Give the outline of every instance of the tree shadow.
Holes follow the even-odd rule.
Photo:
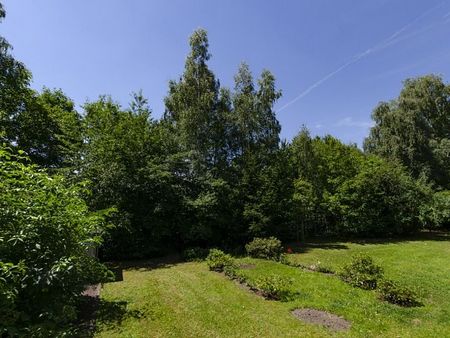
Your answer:
[[[350,238],[345,241],[361,245],[372,244],[390,244],[406,242],[423,241],[450,241],[450,232],[442,231],[421,231],[421,232],[408,235],[387,237],[388,238]]]
[[[77,334],[78,337],[88,337],[86,338],[94,337],[97,326],[101,324],[112,326],[118,326],[127,318],[141,318],[145,316],[145,314],[138,310],[131,310],[127,308],[128,303],[125,301],[107,301],[97,297],[83,296],[83,297],[80,303],[78,319],[76,323],[78,329]]]
[[[173,267],[181,263],[185,262],[179,254],[174,254],[163,257],[149,259],[129,260],[125,261],[109,262],[105,263],[116,275],[122,273],[121,270],[132,270],[149,271],[154,269],[169,268]]]
[[[294,253],[305,253],[314,249],[339,250],[344,250],[348,249],[348,246],[344,244],[339,243],[335,243],[331,241],[317,241],[311,242],[313,241],[309,241],[307,242],[303,242],[299,243],[297,242],[291,243],[287,246],[293,254]],[[341,241],[337,241],[335,242],[339,242]]]
[[[113,301],[99,300],[98,310],[96,312],[96,321],[99,323],[119,325],[124,319],[129,318],[142,318],[144,315],[144,313],[138,310],[131,310],[127,308],[128,302],[124,301]]]
[[[385,238],[366,238],[344,237],[312,238],[305,242],[291,242],[286,247],[293,253],[305,253],[314,249],[337,250],[345,250],[350,248],[344,243],[350,243],[362,245],[379,244],[390,244],[406,242],[423,241],[450,241],[450,232],[442,231],[424,231],[417,233],[408,235],[387,237]]]

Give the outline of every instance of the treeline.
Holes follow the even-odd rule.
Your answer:
[[[190,38],[191,51],[187,57],[184,71],[178,80],[170,82],[163,117],[157,120],[152,117],[146,98],[140,93],[135,94],[129,108],[124,108],[107,95],[84,105],[82,114],[77,112],[72,101],[60,90],[45,89],[39,93],[29,88],[30,73],[3,48],[1,91],[2,140],[11,148],[24,150],[32,162],[47,169],[50,174],[64,175],[70,183],[89,182],[89,193],[83,197],[93,212],[113,207],[117,210],[108,220],[116,226],[106,234],[101,253],[105,259],[145,257],[191,246],[208,246],[237,247],[256,236],[276,236],[285,240],[302,239],[311,235],[358,236],[389,236],[409,233],[424,227],[448,226],[450,175],[450,86],[434,75],[407,80],[398,99],[378,105],[373,114],[375,124],[364,144],[364,151],[330,136],[312,138],[305,126],[291,142],[280,141],[280,126],[273,107],[281,95],[270,72],[265,70],[256,80],[245,63],[239,67],[232,90],[223,87],[208,66],[209,55],[207,33],[198,29]]]

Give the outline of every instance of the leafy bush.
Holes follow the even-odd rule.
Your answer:
[[[189,262],[190,261],[200,261],[204,260],[207,256],[209,252],[209,250],[205,248],[197,247],[193,247],[185,250],[184,251],[182,255],[184,260]]]
[[[262,293],[265,298],[276,300],[288,300],[291,293],[289,289],[292,283],[292,279],[291,279],[277,275],[272,275],[264,277],[258,278],[255,282],[250,285],[252,288],[256,289]]]
[[[380,266],[376,265],[371,257],[366,255],[358,254],[353,256],[351,262],[346,265],[342,267],[338,274],[341,279],[355,287],[366,289],[375,289],[377,286],[377,281],[382,278],[383,274],[383,270]]]
[[[216,271],[219,272],[223,272],[225,268],[231,269],[229,268],[236,266],[234,260],[231,255],[226,254],[222,251],[217,249],[211,249],[206,259],[206,262],[210,270]]]
[[[424,206],[422,213],[422,217],[426,227],[429,228],[443,228],[450,229],[450,190],[435,192],[430,203]]]
[[[380,298],[391,303],[407,307],[416,306],[420,304],[418,300],[415,292],[409,288],[397,282],[390,280],[381,280],[378,285],[378,291]]]
[[[378,157],[370,156],[362,163],[361,169],[357,175],[341,184],[334,195],[329,198],[328,204],[339,220],[338,227],[341,232],[369,236],[384,236],[406,234],[418,230],[422,225],[421,215],[423,206],[431,198],[431,189],[420,180],[414,180],[403,167],[394,162],[390,163]]]
[[[86,285],[106,281],[111,277],[106,267],[88,255],[88,248],[94,245],[99,245],[103,221],[101,216],[90,214],[85,203],[80,197],[80,188],[68,187],[63,178],[56,176],[51,177],[37,167],[24,164],[28,159],[12,155],[10,151],[0,147],[0,307],[0,323],[2,323],[0,334],[34,336],[37,331],[43,336],[54,336],[55,331],[76,318],[76,305]]]
[[[245,246],[247,252],[249,256],[256,258],[279,260],[283,252],[283,247],[282,249],[281,241],[274,237],[267,238],[256,238]]]

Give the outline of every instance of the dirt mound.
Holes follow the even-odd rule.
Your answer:
[[[257,266],[254,264],[241,264],[240,263],[239,268],[247,270],[249,270],[253,269]]]
[[[331,330],[338,331],[342,331],[350,329],[351,324],[350,322],[338,316],[325,311],[322,311],[314,309],[297,309],[292,311],[292,314],[297,318],[305,322],[310,323],[322,325],[326,327]]]

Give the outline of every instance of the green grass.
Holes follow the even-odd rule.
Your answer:
[[[286,302],[268,301],[240,287],[220,274],[208,271],[205,263],[184,263],[154,268],[129,268],[124,273],[124,281],[105,285],[101,295],[103,301],[98,321],[96,336],[101,337],[325,337],[329,336],[356,337],[450,337],[450,331],[450,239],[447,235],[440,240],[422,239],[393,243],[360,244],[354,243],[318,243],[302,247],[303,253],[290,255],[289,259],[307,265],[319,262],[336,269],[350,259],[352,252],[366,252],[385,268],[385,275],[418,289],[424,307],[404,308],[378,300],[375,292],[352,288],[334,276],[299,269],[274,262],[244,258],[241,262],[255,264],[255,269],[243,270],[247,278],[252,279],[271,274],[279,274],[294,279],[292,290],[298,293],[292,301]],[[305,307],[327,310],[339,315],[352,322],[351,331],[343,333],[335,333],[316,325],[301,323],[290,314],[290,310]]]

